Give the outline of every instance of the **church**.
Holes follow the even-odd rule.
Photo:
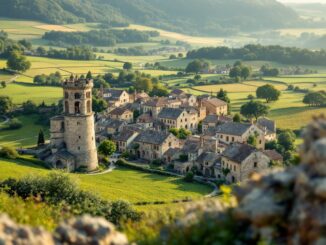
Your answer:
[[[65,169],[69,171],[82,170],[90,171],[95,170],[98,166],[98,158],[95,137],[94,114],[92,110],[92,96],[93,80],[71,76],[71,77],[62,83],[64,96],[63,105],[64,113],[51,119],[50,128],[50,143],[51,155],[46,160],[52,167],[60,169]]]

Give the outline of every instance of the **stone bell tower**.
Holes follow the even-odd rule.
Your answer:
[[[75,168],[84,167],[88,170],[95,170],[98,166],[98,158],[95,137],[94,114],[92,110],[92,96],[93,80],[89,79],[79,78],[71,76],[70,79],[63,81],[64,99],[64,141],[66,150],[75,157]]]

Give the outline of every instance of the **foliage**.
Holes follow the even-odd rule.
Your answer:
[[[107,30],[101,29],[103,30],[92,30],[88,32],[67,32],[53,31],[45,33],[42,38],[46,40],[50,41],[61,44],[59,43],[74,45],[82,45],[105,46],[113,46],[117,43],[125,43],[134,42],[138,43],[147,42],[150,40],[150,37],[159,35],[158,32],[145,31],[131,30],[127,29],[121,30],[111,29],[105,29]]]
[[[73,60],[93,60],[97,57],[89,47],[81,46],[72,46],[74,47],[70,47],[64,50],[58,50],[50,48],[46,55],[44,55],[50,58],[64,59]]]
[[[186,73],[194,73],[198,74],[199,73],[204,69],[208,69],[209,67],[209,63],[205,61],[199,60],[193,60],[195,61],[191,61],[187,66],[185,70]]]
[[[99,98],[97,98],[93,97],[92,100],[92,107],[93,111],[98,113],[101,112],[102,112],[107,109],[108,105],[106,100]]]
[[[269,107],[258,101],[251,101],[241,106],[240,113],[245,117],[249,119],[255,118],[256,120],[261,116],[267,115],[269,111]]]
[[[30,61],[29,61],[17,51],[14,51],[10,53],[7,61],[7,66],[8,68],[16,71],[23,72],[27,71],[31,66],[31,65]]]
[[[0,157],[10,159],[16,159],[19,155],[16,150],[15,148],[6,146],[2,146],[2,148],[0,148]]]
[[[229,103],[231,102],[227,94],[227,91],[226,91],[221,88],[219,92],[217,94],[217,98],[228,103]]]
[[[241,122],[241,116],[237,113],[236,113],[233,118],[233,122]]]
[[[243,65],[242,62],[238,61],[234,64],[233,68],[230,69],[229,76],[232,78],[243,78],[245,81],[251,74],[251,69],[248,67]]]
[[[38,85],[56,86],[61,86],[62,77],[60,73],[61,72],[54,72],[56,73],[52,73],[49,75],[41,74],[43,75],[36,75],[33,80],[34,83]]]
[[[23,102],[22,107],[22,114],[26,115],[30,115],[36,113],[38,113],[38,106],[33,102],[29,100],[25,101],[27,102]]]
[[[69,218],[71,214],[68,214],[68,212],[62,212],[61,208],[51,206],[44,203],[40,203],[31,198],[23,201],[20,197],[11,197],[4,193],[0,193],[0,213],[5,213],[9,215],[13,220],[20,224],[24,224],[32,226],[37,227],[41,226],[48,230],[53,230],[64,218]]]
[[[247,142],[248,144],[253,146],[256,147],[257,145],[257,137],[254,135],[250,135],[248,138]]]
[[[190,172],[188,172],[184,178],[185,181],[188,182],[193,182],[194,178],[194,174],[191,170]]]
[[[277,62],[285,64],[289,64],[314,65],[326,65],[326,50],[314,50],[302,49],[291,47],[284,47],[276,45],[274,46],[266,46],[251,44],[243,47],[244,48],[212,47],[202,48],[188,52],[187,58],[194,59],[232,59],[255,60],[265,60]]]
[[[98,148],[98,152],[103,155],[108,157],[112,155],[116,150],[116,144],[112,141],[108,140],[106,140],[102,142],[101,143]]]
[[[6,85],[6,81],[1,81],[0,83],[2,87],[2,88],[6,88],[7,84]]]
[[[190,0],[186,1],[180,0],[153,1],[149,0],[137,1],[126,0],[110,1],[56,0],[31,0],[27,2],[18,0],[12,0],[1,2],[0,15],[3,17],[29,19],[43,21],[47,23],[61,24],[90,22],[95,23],[101,22],[100,28],[107,28],[113,26],[126,26],[128,22],[138,23],[178,32],[186,32],[192,34],[200,33],[208,35],[233,35],[238,31],[244,31],[263,30],[275,28],[280,28],[293,23],[299,19],[297,14],[293,10],[273,1],[264,1],[263,3],[255,1],[245,1],[235,2],[226,0],[220,1],[215,1],[203,0],[201,3],[196,0]],[[229,18],[229,16],[236,16],[236,18]]]
[[[303,103],[308,104],[310,106],[316,106],[314,107],[322,106],[326,106],[326,92],[324,91],[319,91],[317,92],[311,92],[305,95],[303,101]]]
[[[283,147],[285,151],[293,150],[295,147],[295,143],[296,137],[292,130],[285,130],[278,134],[278,144],[279,144]]]
[[[124,62],[123,69],[127,70],[131,70],[133,66],[131,62],[126,62],[125,64]]]
[[[191,135],[191,131],[189,131],[183,128],[178,129],[176,128],[172,128],[168,131],[171,133],[175,136],[180,139],[187,139],[188,136]]]
[[[260,68],[260,72],[265,76],[268,76],[275,77],[279,75],[279,73],[280,73],[278,68],[269,68],[268,66],[264,65]]]
[[[14,130],[22,128],[23,125],[21,121],[20,121],[16,118],[12,119],[11,119],[8,125],[8,129],[10,130]]]
[[[39,131],[37,145],[40,146],[44,145],[45,143],[45,138],[43,130],[42,129]]]
[[[13,108],[13,103],[11,98],[7,96],[0,96],[0,114],[3,115],[7,114],[7,113],[11,112],[11,111]]]
[[[11,179],[7,179],[1,182],[0,183],[0,188],[11,196],[16,195],[24,199],[27,199],[31,197],[37,197],[40,201],[45,202],[53,206],[58,206],[63,205],[75,215],[89,214],[95,216],[101,216],[118,225],[121,219],[127,219],[138,220],[141,216],[132,209],[129,204],[119,201],[110,203],[90,193],[80,190],[76,183],[71,180],[68,175],[57,172],[52,172],[44,177],[36,176],[38,177],[25,177],[19,180]]]
[[[266,100],[267,104],[268,103],[271,101],[277,101],[279,98],[281,94],[281,92],[279,91],[273,86],[269,84],[267,84],[258,88],[257,89],[256,94],[257,98],[261,98]]]

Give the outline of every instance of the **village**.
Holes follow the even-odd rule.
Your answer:
[[[119,154],[136,163],[150,163],[163,166],[170,171],[185,175],[189,172],[212,179],[223,179],[230,183],[235,183],[245,181],[254,173],[261,173],[267,171],[274,165],[282,166],[283,158],[276,150],[265,150],[265,143],[276,139],[276,123],[264,117],[259,118],[256,122],[234,122],[232,116],[228,115],[228,103],[209,95],[195,96],[178,89],[171,91],[168,97],[151,97],[144,92],[135,92],[131,94],[124,90],[102,89],[100,91],[100,96],[107,101],[109,106],[105,112],[96,115],[95,131],[97,143],[109,138],[115,143]]]

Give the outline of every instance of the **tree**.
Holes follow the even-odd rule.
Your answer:
[[[282,132],[278,135],[278,144],[282,146],[285,150],[286,151],[292,151],[295,147],[294,142],[295,144],[296,137],[292,130],[286,130]]]
[[[153,84],[151,79],[142,77],[143,78],[137,78],[135,85],[135,88],[139,91],[151,92],[153,89]]]
[[[25,102],[22,105],[23,113],[27,115],[35,113],[39,112],[38,111],[37,105],[33,102],[29,100]]]
[[[116,145],[113,141],[107,140],[104,141],[99,145],[98,150],[99,153],[107,157],[110,157],[116,150]]]
[[[169,59],[177,59],[177,56],[175,54],[171,54],[169,57]]]
[[[98,113],[101,112],[102,112],[107,109],[108,105],[106,101],[106,100],[98,98],[97,100],[94,96],[92,99],[92,107],[93,111]]]
[[[245,66],[241,68],[241,77],[246,80],[250,75],[251,73],[250,69],[247,67]]]
[[[248,100],[254,100],[256,98],[251,94],[250,93],[247,97]]]
[[[184,57],[183,53],[179,53],[178,56],[178,58],[183,58]]]
[[[191,170],[190,172],[188,172],[184,178],[184,181],[189,182],[193,182],[194,178],[194,174]]]
[[[185,70],[187,74],[188,73],[196,73],[196,74],[200,73],[203,67],[203,65],[201,61],[199,60],[195,60],[191,62],[187,65],[187,66]]]
[[[222,87],[219,92],[217,94],[217,98],[228,103],[230,103],[230,99],[228,98],[227,91],[222,89]]]
[[[198,81],[199,80],[202,78],[201,75],[197,74],[194,76],[194,80]]]
[[[9,57],[7,61],[7,67],[10,69],[15,70],[20,72],[24,72],[30,68],[31,66],[30,60],[29,62],[26,58],[27,57],[22,56],[18,51],[14,51],[9,54]]]
[[[254,135],[250,135],[248,138],[247,142],[248,144],[253,146],[256,147],[257,145],[257,137]]]
[[[45,143],[45,139],[43,130],[42,129],[39,131],[37,145],[40,146],[44,145]]]
[[[249,119],[251,119],[255,118],[256,120],[261,116],[267,115],[269,111],[269,107],[258,101],[251,101],[241,106],[240,113],[245,117]]]
[[[45,48],[40,46],[40,48],[39,46],[36,50],[37,54],[41,56],[45,56],[47,53],[46,49]]]
[[[128,71],[132,69],[133,66],[131,62],[126,62],[125,64],[124,62],[123,69],[128,70]]]
[[[233,118],[233,122],[241,122],[241,116],[237,113],[236,113]]]
[[[91,71],[88,71],[87,76],[86,74],[86,79],[92,79],[93,77]]]
[[[10,97],[6,96],[0,96],[0,115],[3,115],[9,112],[13,109],[13,103]]]
[[[324,91],[320,91],[318,92],[311,92],[305,95],[303,101],[303,103],[308,104],[310,106],[325,106],[326,104],[326,92]]]
[[[19,155],[15,148],[7,146],[2,146],[2,148],[0,148],[0,157],[10,159],[16,159]]]
[[[242,70],[240,66],[236,66],[232,68],[231,69],[229,73],[229,76],[232,78],[241,77],[241,74]]]
[[[281,94],[279,90],[278,90],[273,86],[269,84],[267,84],[265,85],[260,87],[256,90],[256,94],[257,98],[261,98],[266,100],[267,104],[268,103],[271,101],[277,101],[279,98]]]
[[[7,85],[5,81],[1,81],[1,84],[2,88],[6,88]]]

